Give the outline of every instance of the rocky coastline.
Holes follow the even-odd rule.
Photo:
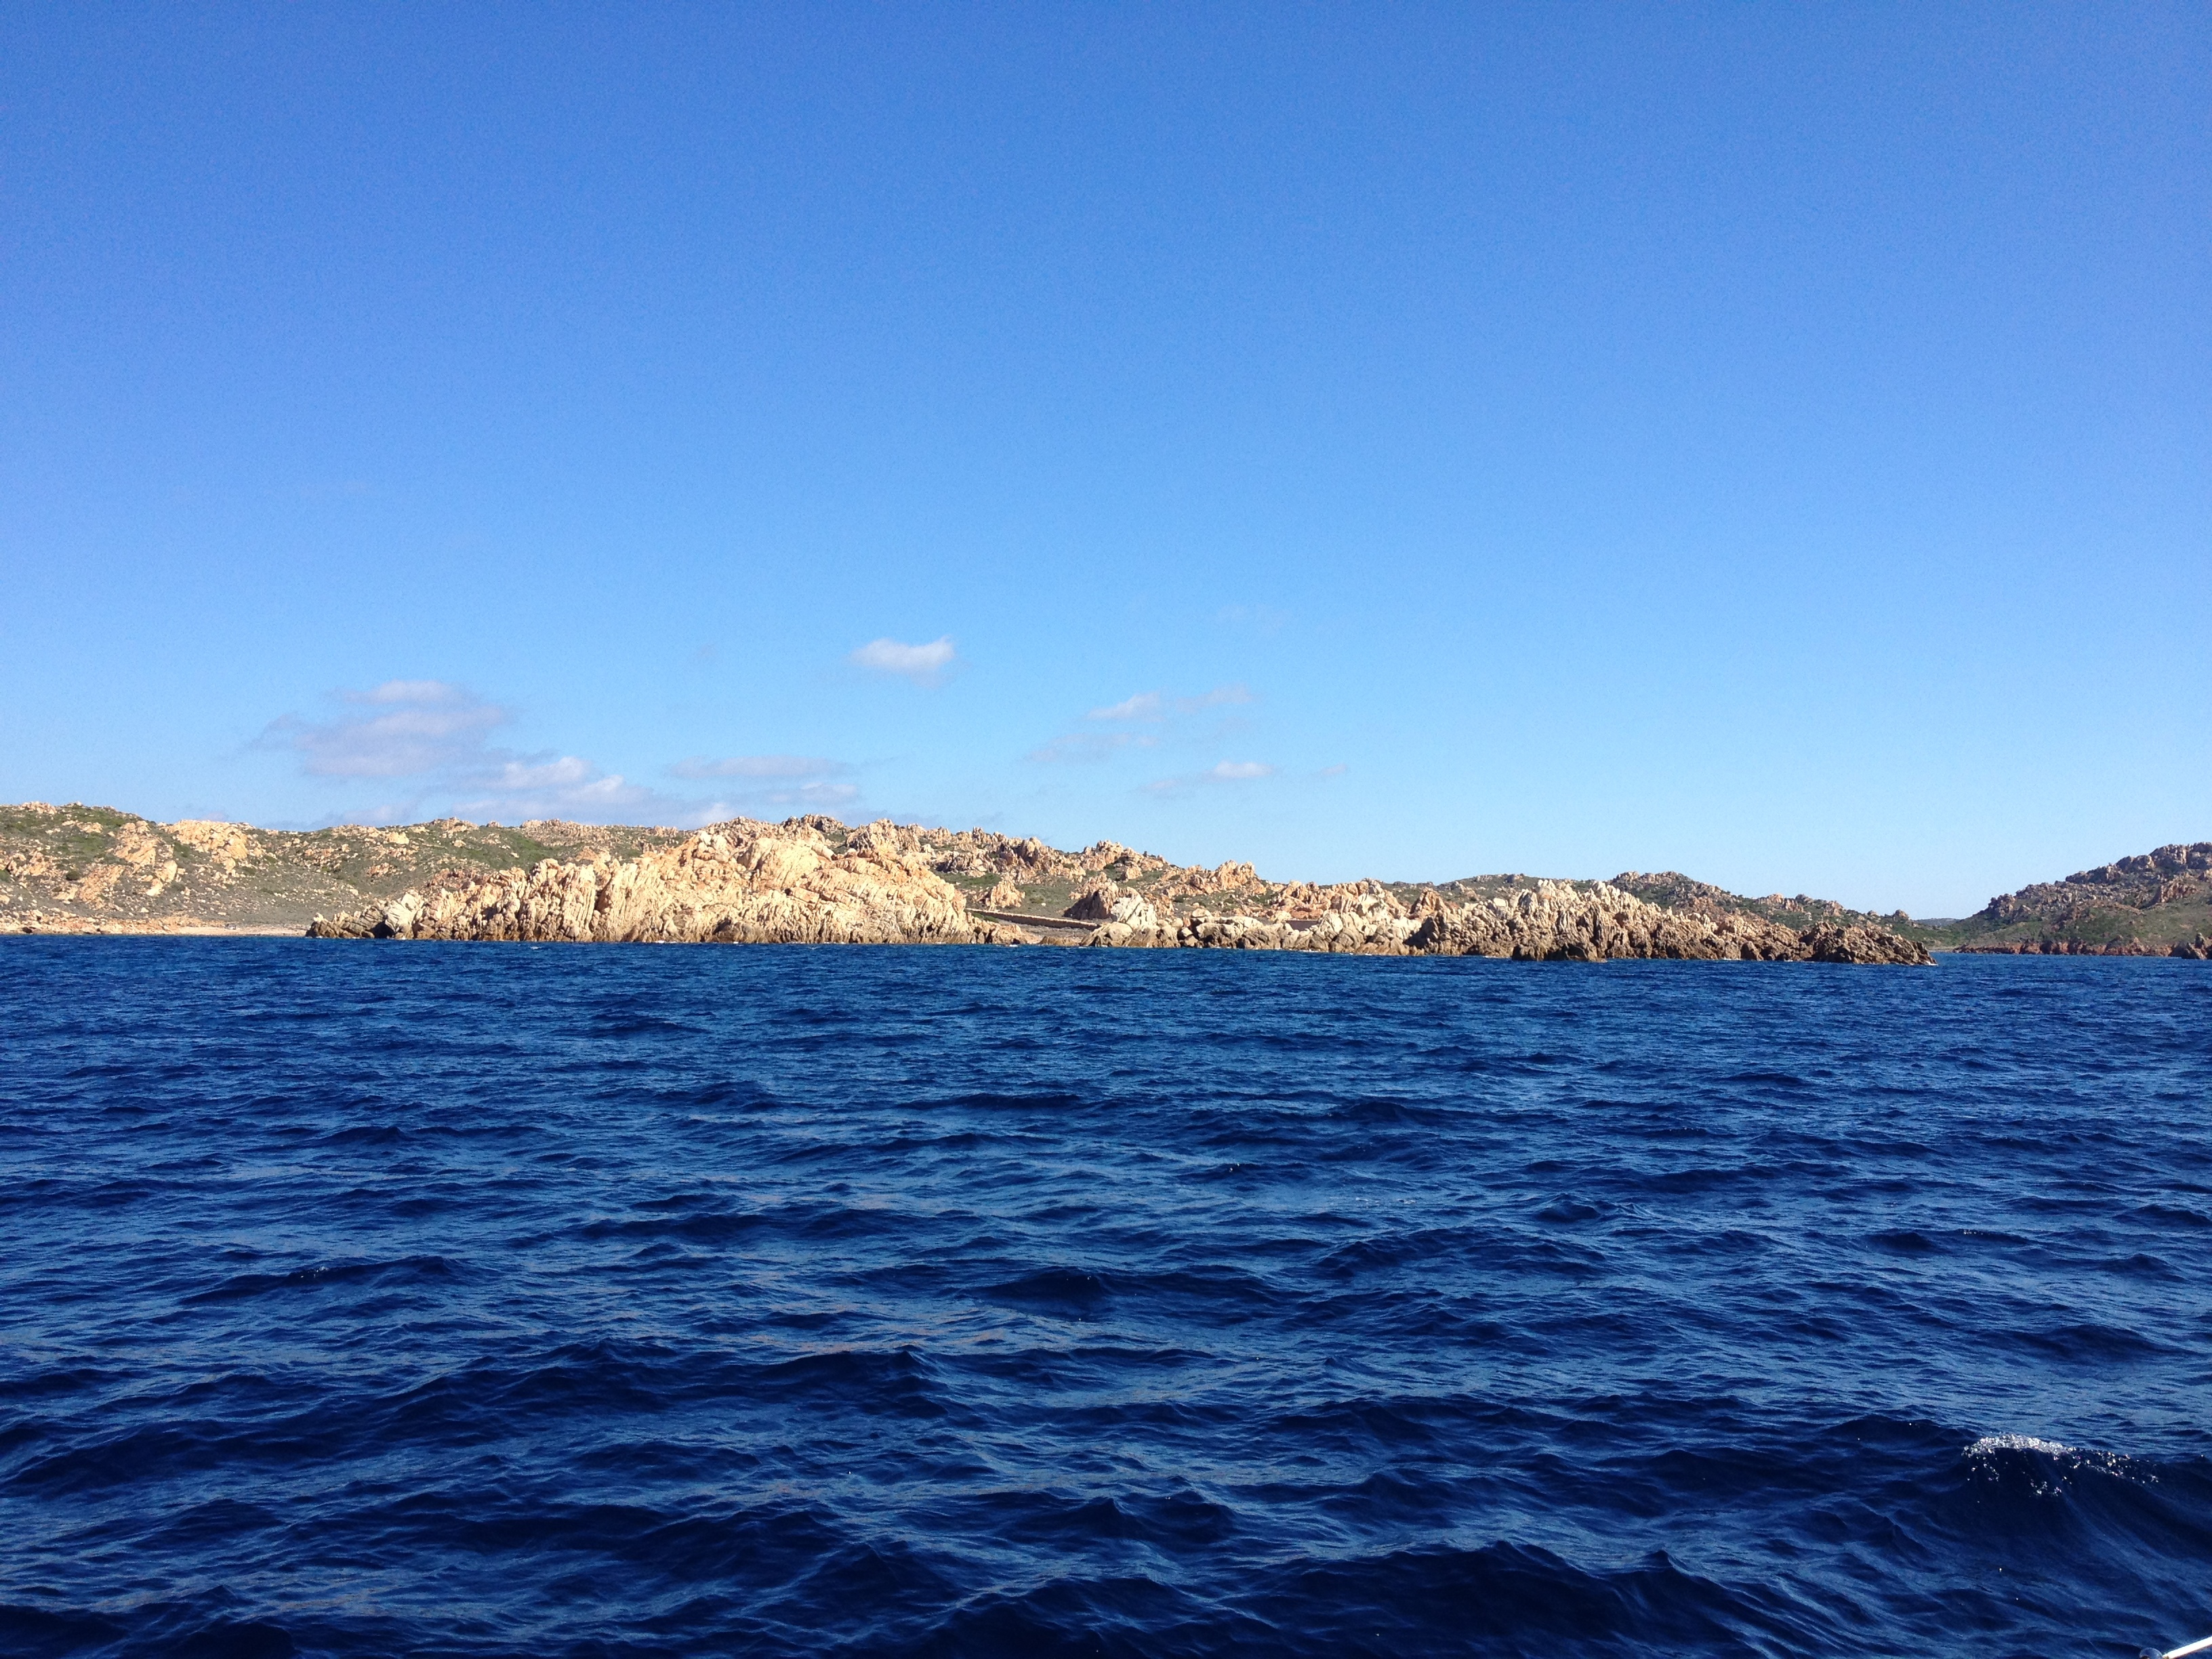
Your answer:
[[[2038,883],[1992,899],[1983,910],[1955,925],[1948,947],[1965,952],[1988,954],[2136,957],[2156,956],[2212,961],[2212,842],[2173,843],[2072,874],[2062,881]]]
[[[1668,912],[1607,884],[1536,883],[1510,894],[1455,902],[1429,887],[1410,902],[1380,883],[1273,889],[1239,866],[1182,871],[1108,842],[1074,856],[973,830],[934,844],[920,829],[881,823],[836,836],[830,820],[796,819],[780,824],[734,820],[630,859],[554,860],[425,891],[412,889],[358,911],[315,920],[307,931],[315,938],[558,942],[935,944],[1046,945],[1079,942],[1090,948],[1285,950],[1346,954],[1480,956],[1528,961],[1601,961],[1625,957],[1928,964],[1925,947],[1886,928],[1829,925],[1794,931],[1752,915]],[[990,881],[979,900],[1018,905],[1026,896],[1018,877],[1051,875],[1057,859],[1089,880],[1057,915],[980,915],[942,868],[950,862]],[[1151,878],[1140,891],[1115,876]]]
[[[1747,897],[1673,872],[1624,872],[1604,881],[1492,874],[1429,883],[1271,881],[1246,861],[1188,866],[1106,840],[1072,851],[994,831],[804,817],[772,823],[738,818],[699,830],[536,820],[510,826],[448,817],[398,826],[345,825],[296,832],[209,819],[161,823],[103,806],[0,805],[0,933],[122,934],[484,939],[976,944],[1486,956],[1532,960],[1681,959],[1926,963],[1933,951],[2212,959],[2212,842],[2176,843],[2002,896],[1962,921],[1863,912],[1804,894]]]

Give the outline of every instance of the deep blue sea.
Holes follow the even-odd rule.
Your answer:
[[[2212,967],[2165,960],[1952,957],[1933,970],[1713,963],[1568,964],[1082,950],[545,946],[21,938],[0,943],[0,1644],[8,1656],[1407,1655],[2130,1656],[2212,1633]]]

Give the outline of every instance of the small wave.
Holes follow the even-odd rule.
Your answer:
[[[1079,1270],[1054,1268],[1040,1270],[987,1288],[982,1293],[988,1300],[1036,1307],[1081,1318],[1089,1317],[1112,1296],[1108,1282],[1097,1273]]]
[[[272,1293],[362,1285],[385,1287],[453,1279],[461,1271],[455,1263],[441,1255],[424,1255],[397,1261],[322,1264],[280,1273],[251,1273],[234,1276],[220,1285],[184,1298],[188,1304],[231,1301]]]
[[[1904,1229],[1887,1231],[1872,1235],[1870,1242],[1885,1249],[1894,1253],[1909,1255],[1927,1254],[1936,1251],[1941,1247],[1926,1235],[1916,1230]]]
[[[2126,1454],[2084,1449],[2043,1437],[2012,1432],[1982,1436],[1965,1449],[1966,1457],[1984,1460],[2000,1459],[2009,1454],[2028,1454],[2057,1464],[2068,1472],[2093,1472],[2116,1476],[2142,1485],[2159,1485],[2155,1466]]]

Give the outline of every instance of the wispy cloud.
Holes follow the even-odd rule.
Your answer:
[[[1244,628],[1264,635],[1272,635],[1280,630],[1291,619],[1289,612],[1278,607],[1262,604],[1250,605],[1235,604],[1223,607],[1214,614],[1217,622],[1234,627]]]
[[[1066,732],[1030,750],[1024,758],[1035,763],[1101,762],[1125,750],[1157,748],[1169,739],[1188,743],[1194,735],[1179,726],[1185,718],[1211,708],[1252,703],[1257,700],[1243,683],[1229,683],[1197,695],[1171,696],[1161,690],[1140,690],[1118,702],[1086,710],[1083,722],[1121,729]],[[1196,739],[1212,743],[1240,728],[1243,721],[1234,719],[1220,722],[1209,737]]]
[[[620,774],[603,774],[580,757],[517,758],[502,762],[472,780],[477,793],[457,801],[455,810],[462,815],[516,818],[564,817],[598,817],[617,811],[662,808],[672,805],[647,787],[629,783]]]
[[[855,770],[850,763],[826,757],[786,755],[762,755],[721,757],[691,757],[668,768],[671,775],[686,779],[744,780],[751,785],[696,810],[709,814],[697,822],[782,811],[836,813],[860,798],[860,789],[845,780]]]
[[[886,637],[874,640],[850,653],[848,660],[869,672],[907,678],[918,684],[935,684],[957,657],[954,642],[949,635],[927,643],[909,644]]]
[[[270,723],[255,742],[258,748],[296,752],[305,770],[315,776],[353,779],[406,777],[471,763],[487,757],[489,735],[512,720],[511,711],[451,683],[428,679],[392,679],[365,690],[338,692],[338,701],[364,712],[316,722],[288,714]]]
[[[650,811],[660,816],[678,804],[575,756],[550,751],[524,754],[493,745],[492,735],[513,722],[513,711],[455,683],[434,679],[391,679],[365,690],[344,690],[332,695],[340,712],[319,721],[289,714],[269,723],[253,746],[296,755],[302,770],[313,777],[360,781],[378,779],[400,785],[397,798],[347,816],[357,821],[393,823],[441,811],[507,819],[556,816],[596,817]]]
[[[1181,714],[1197,713],[1209,708],[1252,703],[1256,699],[1242,682],[1218,686],[1199,696],[1170,698],[1158,690],[1139,692],[1116,703],[1089,710],[1082,716],[1085,720],[1103,722],[1155,721],[1166,718],[1170,711]]]
[[[1089,710],[1084,716],[1085,720],[1095,721],[1156,720],[1163,718],[1164,699],[1161,693],[1154,690],[1135,694],[1120,702]]]
[[[1180,713],[1194,713],[1209,708],[1250,704],[1257,701],[1246,685],[1240,682],[1219,685],[1198,696],[1177,698],[1176,705]]]
[[[829,758],[785,755],[764,755],[722,757],[691,757],[669,766],[669,774],[684,779],[735,778],[797,780],[827,778],[848,774],[853,769],[848,763]]]
[[[689,802],[669,815],[668,821],[688,828],[741,817],[768,818],[817,813],[834,817],[848,817],[848,810],[861,798],[859,787],[848,783],[811,781],[791,786],[738,792],[704,802]]]
[[[1276,775],[1277,767],[1255,761],[1223,761],[1205,770],[1158,780],[1146,786],[1146,793],[1164,797],[1182,795],[1203,787],[1249,782]]]
[[[1067,762],[1097,763],[1127,748],[1157,748],[1161,739],[1153,733],[1125,732],[1082,732],[1060,735],[1025,756],[1029,761],[1044,763]]]

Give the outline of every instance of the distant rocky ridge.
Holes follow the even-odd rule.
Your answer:
[[[1631,870],[1612,878],[1613,884],[1663,908],[1706,915],[1749,914],[1790,929],[1802,930],[1827,927],[1887,928],[1927,945],[1942,942],[1942,928],[1916,922],[1901,910],[1883,915],[1853,910],[1837,902],[1800,894],[1790,897],[1778,893],[1758,898],[1744,896],[1673,872],[1648,874]]]
[[[803,817],[773,825],[741,819],[700,831],[538,820],[511,828],[451,818],[397,828],[352,826],[295,833],[204,820],[161,824],[106,807],[33,804],[0,809],[0,929],[20,932],[277,932],[384,937],[1085,943],[1102,945],[1290,949],[1379,954],[1461,953],[1559,959],[1646,956],[1772,960],[1924,962],[1929,948],[2211,955],[2212,842],[2170,848],[2002,897],[1966,922],[1930,923],[1860,912],[1805,896],[1747,898],[1673,872],[1624,872],[1607,883],[1493,875],[1432,884],[1273,882],[1243,862],[1189,867],[1107,841],[1073,853],[994,832]]]
[[[1994,899],[1978,915],[1950,927],[1949,948],[1969,951],[2034,954],[2166,955],[2212,960],[2212,842],[2169,845],[2069,876],[2063,881],[2036,884]]]

